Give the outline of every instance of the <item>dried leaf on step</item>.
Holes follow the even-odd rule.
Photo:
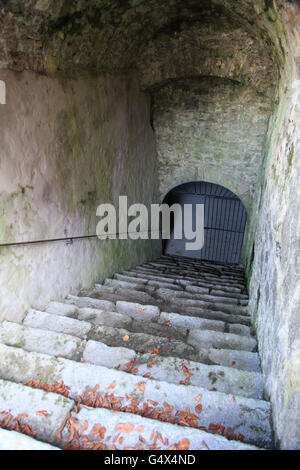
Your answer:
[[[188,450],[189,448],[190,443],[188,439],[184,438],[182,439],[177,443],[176,448],[178,450]]]
[[[198,403],[202,398],[202,394],[197,395],[194,399],[195,403]]]
[[[36,415],[41,416],[48,416],[48,412],[45,410],[40,410],[42,411],[38,411],[37,410]]]
[[[116,430],[121,432],[128,433],[132,432],[134,428],[134,425],[131,423],[120,423],[116,425]]]
[[[144,384],[140,382],[140,383],[137,384],[137,390],[141,392],[142,393],[146,392],[145,391],[145,386]]]

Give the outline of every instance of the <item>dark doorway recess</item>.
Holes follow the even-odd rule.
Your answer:
[[[246,209],[240,199],[232,192],[221,185],[205,182],[189,182],[176,187],[169,192],[163,201],[170,206],[175,203],[182,205],[187,204],[192,204],[194,209],[197,204],[204,204],[204,234],[205,238],[204,247],[198,251],[187,251],[185,248],[186,239],[175,240],[172,228],[174,225],[174,221],[171,216],[171,239],[163,241],[164,247],[164,253],[179,256],[185,256],[210,261],[229,264],[239,264],[242,250],[247,217]],[[194,231],[196,228],[196,218],[193,216]]]

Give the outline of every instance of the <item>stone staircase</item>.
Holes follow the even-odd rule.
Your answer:
[[[263,385],[256,340],[252,334],[250,318],[247,313],[248,300],[243,268],[235,266],[226,266],[177,257],[163,256],[159,259],[121,273],[88,291],[83,291],[77,296],[68,296],[63,302],[51,302],[45,311],[29,310],[22,325],[6,321],[0,325],[0,428],[0,449],[14,437],[15,445],[27,448],[95,449],[180,450],[244,450],[273,447],[271,404],[263,399]]]

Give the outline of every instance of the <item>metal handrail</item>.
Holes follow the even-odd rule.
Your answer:
[[[96,235],[96,234],[94,235],[73,236],[69,237],[57,238],[50,239],[38,240],[22,242],[18,242],[0,243],[0,248],[16,246],[24,246],[45,243],[50,243],[55,242],[66,241],[72,244],[74,240],[87,239],[96,238],[101,239],[101,236]],[[119,232],[115,232],[117,233],[112,233],[106,234],[102,236],[103,238],[105,235],[105,239],[110,236],[114,235],[117,237],[120,235],[125,235],[125,234],[129,235],[131,233],[135,233],[137,232],[125,232],[121,233]],[[152,233],[152,229],[147,231],[142,231],[137,233],[140,233]]]

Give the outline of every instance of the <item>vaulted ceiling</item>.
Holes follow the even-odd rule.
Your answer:
[[[280,75],[280,70],[286,59],[284,51],[285,34],[278,18],[281,0],[275,5],[273,0],[76,0],[0,0],[0,67],[18,70],[29,69],[44,73],[64,72],[71,75],[76,72],[103,73],[121,73],[132,69],[138,71],[143,89],[157,88],[170,80],[199,76],[218,76],[231,79],[254,87],[272,98]]]

